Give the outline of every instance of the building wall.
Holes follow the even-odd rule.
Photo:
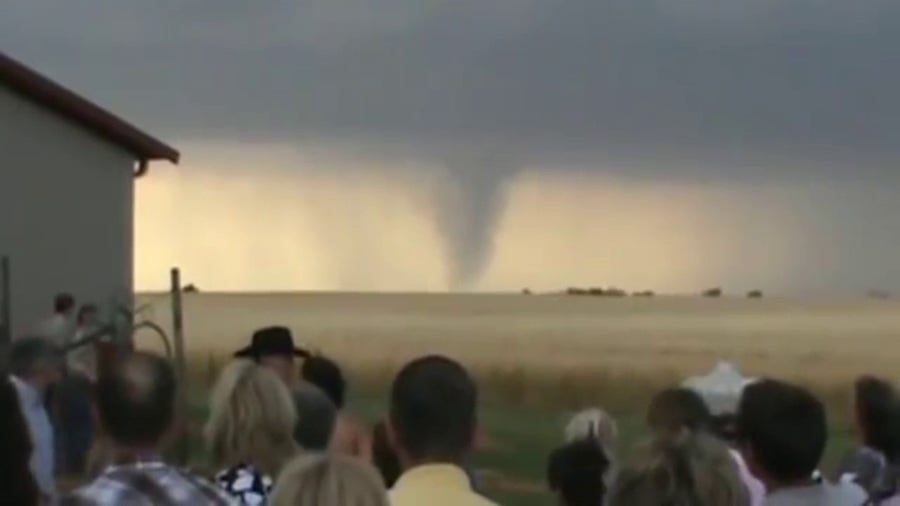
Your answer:
[[[12,275],[12,323],[13,337],[24,335],[40,319],[51,313],[53,296],[62,290],[75,294],[78,303],[91,302],[99,304],[104,311],[111,307],[114,298],[127,302],[131,302],[133,266],[133,177],[134,156],[46,109],[0,86],[0,255],[10,255]]]

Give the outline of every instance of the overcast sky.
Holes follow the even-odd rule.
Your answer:
[[[477,285],[494,262],[499,227],[511,205],[509,193],[525,172],[651,185],[691,185],[737,192],[746,203],[774,187],[786,189],[778,203],[795,227],[770,233],[802,235],[787,257],[816,249],[824,260],[822,276],[771,271],[762,277],[787,289],[854,289],[876,281],[899,288],[900,204],[893,203],[900,157],[900,3],[895,0],[360,0],[160,0],[5,0],[0,8],[0,48],[166,139],[187,146],[215,143],[291,146],[300,151],[311,146],[334,146],[332,156],[351,154],[353,170],[365,170],[370,161],[404,161],[406,169],[441,173],[448,185],[431,195],[435,229],[443,241],[451,285]],[[739,237],[726,250],[731,258],[755,242]],[[266,164],[266,170],[288,170],[295,161],[287,157]],[[736,204],[735,221],[718,225],[727,228],[746,221],[747,211]],[[801,209],[787,205],[800,197],[811,201]],[[213,166],[196,153],[197,165]],[[346,164],[333,164],[338,178]],[[716,259],[732,266],[736,258]]]

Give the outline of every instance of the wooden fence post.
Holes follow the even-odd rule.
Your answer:
[[[189,436],[188,432],[190,413],[188,398],[187,372],[184,345],[183,322],[182,289],[181,285],[180,272],[178,268],[171,268],[171,289],[172,317],[174,348],[174,358],[177,377],[179,382],[178,397],[178,409],[184,429],[180,436],[177,448],[177,457],[181,465],[186,465],[189,457]]]

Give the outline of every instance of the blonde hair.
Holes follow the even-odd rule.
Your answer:
[[[297,452],[298,448],[292,437],[297,419],[296,409],[289,389],[274,372],[249,360],[236,360],[227,366],[221,373],[211,394],[209,418],[204,429],[204,436],[215,465],[224,468],[243,463],[250,464],[269,476],[275,476],[287,460]]]
[[[388,497],[381,478],[370,465],[350,457],[332,454],[300,456],[288,464],[277,480],[270,499],[270,506],[324,506],[328,505],[353,506],[389,506]]]
[[[652,442],[642,460],[637,464],[620,471],[610,495],[609,506],[656,506],[663,503],[672,506],[749,506],[749,494],[739,475],[735,462],[725,445],[711,436],[683,430],[675,434],[662,436]]]

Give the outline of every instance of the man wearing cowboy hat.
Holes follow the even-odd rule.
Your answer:
[[[235,352],[234,357],[239,358],[252,359],[258,363],[271,369],[283,379],[288,386],[294,386],[295,370],[295,357],[309,358],[310,352],[295,346],[291,332],[288,328],[281,326],[270,326],[255,331],[249,346]]]

